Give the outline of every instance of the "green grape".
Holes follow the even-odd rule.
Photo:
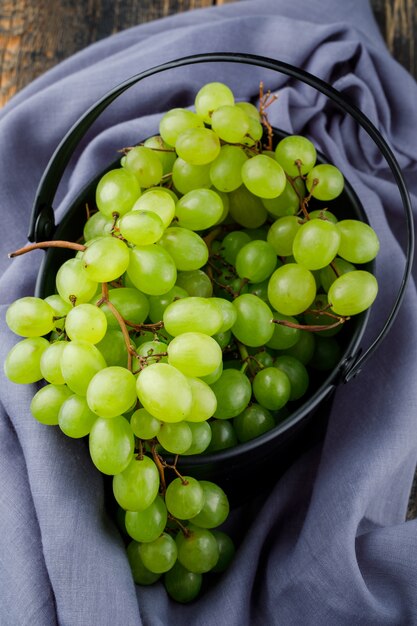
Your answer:
[[[202,188],[207,188],[211,187],[210,170],[210,164],[197,165],[189,163],[186,161],[178,157],[175,161],[172,168],[172,179],[175,189],[179,191],[181,194],[185,194],[192,190]]]
[[[89,383],[86,396],[88,405],[92,411],[101,417],[106,418],[112,418],[125,412],[131,408],[137,400],[136,391],[136,380],[133,374],[125,368],[117,366],[110,366],[100,370],[95,374]]]
[[[325,292],[329,292],[328,291],[331,285],[336,279],[339,276],[348,272],[356,269],[354,265],[343,259],[336,257],[332,262],[332,263],[325,267],[320,270],[319,275],[320,284],[321,284]]]
[[[232,423],[221,419],[214,419],[210,424],[212,435],[210,443],[207,449],[207,452],[214,452],[234,447],[239,443]]]
[[[118,366],[127,367],[128,359],[128,354],[125,339],[121,330],[119,329],[108,329],[103,339],[95,345],[103,356],[108,366]]]
[[[277,256],[286,257],[293,254],[293,245],[294,239],[300,228],[302,223],[299,217],[294,215],[289,215],[277,219],[270,227],[268,231],[267,238],[268,243],[272,246]]]
[[[205,128],[191,128],[180,133],[175,144],[176,151],[178,156],[187,162],[194,165],[202,165],[210,163],[217,157],[220,151],[220,141],[218,136],[211,129]]]
[[[221,525],[228,517],[230,508],[228,499],[226,494],[221,487],[210,481],[201,480],[200,483],[204,493],[204,503],[202,508],[198,514],[191,519],[193,525],[203,528],[211,529]]]
[[[275,269],[277,262],[277,255],[272,245],[265,241],[255,240],[248,243],[239,250],[236,259],[236,271],[241,278],[245,278],[252,282],[257,283],[263,281],[269,277]]]
[[[211,387],[215,394],[217,399],[217,407],[214,414],[217,419],[228,419],[234,417],[240,413],[248,406],[252,393],[252,389],[251,384],[247,376],[243,373],[235,369],[225,369],[220,377]]]
[[[82,255],[82,260],[85,271],[88,277],[92,280],[98,282],[111,282],[121,276],[126,270],[129,264],[129,249],[123,241],[114,237],[107,237],[107,236],[95,240],[90,243]]]
[[[58,416],[58,424],[61,430],[68,436],[74,438],[81,438],[89,434],[97,416],[90,410],[84,397],[74,394],[66,399],[61,406]]]
[[[182,421],[183,422],[169,423],[162,423],[162,424],[157,436],[159,442],[167,452],[174,454],[181,454],[187,450],[192,443],[192,433],[190,428],[186,422]]]
[[[236,102],[236,106],[240,107],[245,112],[247,116],[257,121],[260,121],[260,115],[259,111],[255,105],[249,102],[243,101],[241,102]]]
[[[231,344],[232,340],[232,334],[230,328],[229,330],[217,333],[213,336],[213,337],[219,345],[222,351],[224,350]]]
[[[99,237],[108,236],[112,233],[114,226],[114,218],[105,216],[104,214],[99,211],[90,216],[84,225],[83,234],[84,241],[88,241]]]
[[[224,105],[215,109],[211,116],[211,125],[213,130],[219,137],[223,141],[234,144],[243,142],[245,135],[247,135],[249,131],[249,120],[247,115],[243,109],[234,105]]]
[[[144,322],[148,315],[150,308],[149,300],[145,295],[135,288],[129,287],[121,287],[108,290],[108,299],[117,310],[123,319],[127,320],[132,323],[138,325]],[[120,329],[119,323],[112,311],[106,303],[102,303],[101,309],[105,314],[107,321],[107,325],[109,329]]]
[[[301,225],[294,238],[293,245],[293,255],[297,263],[311,270],[321,269],[329,264],[337,254],[341,238],[337,226],[331,222],[325,220],[313,219]]]
[[[183,271],[190,271],[199,269],[207,263],[209,252],[205,241],[195,232],[186,228],[176,227],[168,227],[159,242],[170,254],[173,259],[177,269]]]
[[[50,383],[60,385],[65,383],[61,368],[61,358],[67,342],[62,341],[58,341],[48,345],[43,351],[40,358],[40,370],[43,378]]]
[[[126,469],[132,461],[134,453],[134,436],[129,423],[123,416],[116,416],[110,420],[98,416],[91,427],[89,438],[89,448],[91,459],[99,471],[107,475],[118,475]]]
[[[128,242],[139,246],[152,244],[160,240],[164,232],[164,225],[160,216],[153,212],[147,211],[131,210],[119,219],[118,226],[121,234]]]
[[[152,322],[155,323],[161,321],[163,317],[164,312],[168,305],[175,301],[179,299],[188,297],[188,294],[186,290],[174,284],[174,287],[166,293],[158,296],[149,296],[149,316]]]
[[[220,450],[227,450],[227,448],[234,448],[238,443],[235,430],[231,421],[219,419],[215,419],[209,422],[211,430],[211,440],[206,452],[210,453],[213,452],[217,452]]]
[[[313,167],[308,174],[306,181],[307,188],[311,195],[319,200],[326,201],[334,199],[340,195],[344,187],[344,178],[340,170],[333,165],[327,164],[320,164]]]
[[[232,328],[232,333],[239,341],[248,346],[255,347],[263,345],[271,339],[274,331],[272,311],[266,303],[252,294],[244,294],[239,296],[233,301],[233,305],[236,309],[237,313],[237,318],[235,323]]]
[[[54,327],[58,332],[63,330],[65,323],[65,317],[72,307],[70,303],[63,300],[59,294],[53,294],[43,299],[51,306],[54,312]]]
[[[264,224],[267,219],[268,215],[266,210],[262,203],[261,198],[250,192],[245,185],[241,185],[240,187],[229,194],[229,213],[233,220],[243,227],[252,229],[257,228],[263,224]]]
[[[276,358],[274,362],[274,366],[282,371],[286,374],[290,381],[291,389],[289,400],[292,401],[300,399],[306,392],[309,385],[309,375],[307,370],[303,363],[294,357],[287,355],[283,355]]]
[[[284,190],[286,183],[286,177],[284,171],[279,163],[264,155],[260,154],[249,159],[243,164],[241,172],[244,185],[248,188],[251,193],[262,198],[273,198],[279,196]]]
[[[168,512],[172,514],[175,518],[182,520],[190,519],[196,515],[202,510],[204,503],[204,492],[200,482],[190,476],[185,476],[176,478],[168,485],[165,496],[165,501]]]
[[[340,346],[337,340],[333,337],[323,337],[319,334],[316,334],[315,338],[314,351],[312,357],[309,362],[309,367],[318,371],[326,371],[333,370],[339,363],[342,355]]]
[[[331,306],[331,310],[338,315],[349,316],[361,313],[372,305],[378,293],[378,284],[374,275],[369,272],[362,270],[356,270],[344,274],[336,279],[332,284],[328,293],[328,299]]]
[[[157,436],[161,426],[161,422],[143,408],[138,408],[133,414],[131,418],[130,423],[133,432],[139,439],[149,440]]]
[[[232,561],[235,555],[235,547],[233,542],[231,538],[224,532],[216,529],[212,529],[211,532],[215,538],[217,542],[219,551],[219,557],[216,565],[210,570],[214,573],[221,573],[227,569]]]
[[[288,326],[284,324],[275,323],[272,338],[265,344],[270,348],[277,350],[284,350],[289,348],[296,344],[299,339],[301,331],[300,329]],[[273,317],[276,322],[282,321],[294,324],[298,324],[298,320],[294,317],[285,315],[275,311],[273,313]]]
[[[161,163],[163,168],[163,175],[171,172],[174,163],[176,158],[175,150],[171,147],[164,141],[160,135],[155,135],[145,140],[144,146],[153,150],[154,154],[157,156]]]
[[[223,325],[223,316],[218,304],[214,303],[210,298],[191,297],[176,300],[166,307],[163,317],[164,326],[167,332],[174,337],[188,331],[203,333],[209,335],[217,333]]]
[[[146,410],[158,419],[164,422],[178,422],[188,418],[192,404],[192,394],[190,386],[186,377],[177,369],[171,365],[164,363],[155,363],[148,366],[141,371],[137,378],[137,394],[141,403]]]
[[[187,228],[191,230],[204,230],[211,227],[216,224],[222,215],[223,211],[223,204],[219,195],[214,191],[210,189],[195,189],[182,196],[177,203],[175,210],[179,226]]]
[[[204,126],[203,122],[198,115],[193,112],[183,108],[175,108],[170,110],[162,116],[159,125],[159,132],[164,142],[171,146],[175,146],[179,135],[184,131],[193,128],[203,128]]]
[[[162,164],[156,153],[148,147],[142,146],[135,146],[128,151],[123,162],[123,167],[134,174],[137,178],[141,188],[148,188],[159,184],[161,180],[163,172]]]
[[[212,112],[221,106],[230,105],[234,105],[234,97],[233,93],[229,87],[223,83],[219,82],[212,82],[204,85],[197,93],[195,99],[195,109],[197,114],[205,123],[210,124]]]
[[[98,286],[98,282],[89,277],[85,270],[83,261],[79,258],[73,258],[66,261],[60,266],[56,275],[56,285],[58,293],[63,300],[71,303],[76,302],[77,304],[89,302],[97,292]]]
[[[31,413],[36,420],[45,425],[58,425],[58,417],[60,409],[65,400],[72,394],[71,390],[65,385],[58,385],[48,384],[36,392],[32,399],[30,406]]]
[[[236,259],[238,253],[245,245],[251,241],[250,236],[246,232],[242,231],[232,231],[225,236],[222,242],[222,254],[226,261],[231,265],[235,265]]]
[[[148,341],[143,343],[138,346],[137,351],[138,356],[143,358],[141,359],[134,359],[134,365],[137,365],[140,370],[144,358],[146,358],[146,365],[157,362],[169,362],[166,356],[167,348],[167,344],[157,340],[152,341]]]
[[[258,404],[254,403],[249,406],[240,414],[234,418],[233,425],[239,442],[244,443],[254,439],[274,428],[275,424],[275,420],[269,410]]]
[[[242,148],[238,146],[225,145],[221,147],[219,154],[210,166],[209,173],[210,180],[216,189],[227,193],[235,190],[242,185],[242,177],[241,172],[242,166],[248,158]]]
[[[369,262],[377,256],[380,246],[378,237],[372,227],[365,223],[358,220],[346,219],[337,223],[337,228],[340,234],[340,244],[338,252],[339,256],[352,263],[358,263],[360,264]]]
[[[133,511],[142,511],[148,508],[154,501],[158,494],[160,480],[158,470],[153,460],[145,455],[141,458],[133,458],[124,470],[114,476],[113,481],[113,492],[116,500],[120,506],[126,510]]]
[[[176,284],[179,287],[185,290],[189,296],[193,296],[207,298],[211,297],[213,290],[213,286],[211,281],[207,274],[202,270],[192,270],[194,271],[178,272]]]
[[[123,168],[118,168],[108,172],[101,177],[96,189],[96,201],[97,207],[102,214],[109,218],[116,216],[121,216],[130,210],[141,193],[140,185],[136,176],[131,172]]]
[[[39,337],[48,334],[54,327],[54,312],[51,306],[39,297],[26,296],[16,300],[7,308],[6,315],[6,322],[10,329],[18,335],[25,337]]]
[[[297,343],[290,347],[285,349],[284,353],[294,357],[301,361],[304,365],[308,364],[312,357],[314,352],[315,344],[315,337],[316,333],[313,333],[306,330],[300,330],[300,334]]]
[[[43,378],[40,366],[40,363],[43,352],[47,349],[50,344],[44,337],[32,337],[20,341],[14,345],[7,355],[4,364],[4,371],[6,375],[12,382],[22,384],[27,384],[39,381]]]
[[[206,450],[210,443],[212,435],[210,425],[206,421],[202,422],[191,422],[187,422],[187,423],[191,431],[192,437],[192,443],[183,454],[188,455],[195,455],[200,454]]]
[[[140,543],[133,540],[129,544],[127,548],[127,555],[133,578],[135,583],[142,585],[152,585],[160,578],[161,574],[152,572],[144,565],[140,555]]]
[[[212,302],[216,303],[220,309],[222,314],[223,319],[223,323],[219,330],[219,333],[224,333],[231,329],[235,322],[237,317],[237,313],[232,303],[222,298],[217,297],[213,297]],[[218,333],[215,334],[218,335]]]
[[[268,290],[268,298],[272,306],[280,313],[291,316],[298,315],[308,308],[314,300],[316,293],[316,284],[313,274],[307,269],[295,263],[288,263],[275,270],[270,279]]]
[[[90,343],[83,341],[72,341],[67,343],[61,357],[61,369],[65,382],[71,390],[79,395],[85,396],[90,382],[94,375],[101,370],[106,367],[106,362],[97,347]]]
[[[257,120],[251,117],[248,118],[249,124],[249,129],[248,133],[244,138],[242,142],[244,146],[253,147],[257,144],[261,140],[263,135],[264,129],[263,125]]]
[[[194,573],[189,571],[177,561],[174,565],[164,576],[164,585],[167,592],[170,597],[177,602],[184,603],[190,602],[196,598],[201,590],[202,582],[202,575]]]
[[[107,320],[105,314],[100,308],[88,303],[84,303],[72,308],[67,315],[65,323],[65,330],[68,337],[72,340],[77,340],[86,341],[95,344],[102,340],[107,330]]]
[[[262,203],[272,217],[282,217],[290,215],[295,215],[300,209],[300,201],[305,197],[305,185],[303,179],[297,178],[292,181],[287,180],[284,190],[278,197],[270,199],[262,199]]]
[[[130,279],[137,289],[148,295],[161,295],[168,292],[175,284],[177,276],[177,272],[174,261],[168,252],[162,247],[156,244],[146,246],[136,246],[130,250],[130,261],[127,269],[127,273]]]
[[[305,137],[297,135],[291,135],[280,140],[275,149],[275,158],[289,176],[294,177],[307,174],[315,165],[317,156],[314,144]]]
[[[215,394],[207,382],[205,382],[199,378],[188,377],[188,381],[192,395],[192,403],[190,412],[186,420],[193,423],[204,422],[208,419],[213,416],[217,406],[217,399]],[[221,369],[222,365],[220,364],[219,368]]]
[[[157,539],[164,531],[167,521],[167,510],[163,499],[158,495],[149,507],[141,511],[126,511],[125,520],[126,530],[129,536],[139,542],[151,542]]]
[[[290,397],[291,389],[290,381],[287,375],[281,370],[274,367],[265,368],[256,374],[253,381],[253,392],[257,401],[261,406],[270,410],[278,410],[285,406]]]
[[[151,542],[141,543],[139,547],[139,551],[142,561],[146,568],[155,573],[164,573],[171,569],[175,563],[177,558],[177,548],[176,543],[172,537],[166,533],[162,533],[158,538]]]
[[[315,219],[320,219],[322,220],[329,221],[335,224],[338,222],[338,218],[326,208],[324,209],[315,210],[310,212],[309,213],[310,220]]]
[[[169,192],[168,190],[160,188],[154,188],[146,191],[135,203],[132,208],[133,211],[148,212],[152,212],[159,216],[165,228],[168,227],[175,215],[175,200]]]
[[[200,528],[190,524],[187,530],[187,536],[181,532],[176,536],[176,541],[178,552],[178,561],[188,570],[193,572],[202,574],[211,570],[217,563],[219,556],[219,550],[217,542],[210,530],[204,528]]]
[[[259,352],[258,352],[253,355],[253,359],[258,366],[260,370],[263,367],[270,367],[274,364],[273,363],[274,360],[272,355],[264,349]]]
[[[168,362],[187,376],[197,377],[209,375],[217,369],[222,360],[222,351],[216,340],[206,334],[198,332],[185,332],[173,338],[168,347]]]

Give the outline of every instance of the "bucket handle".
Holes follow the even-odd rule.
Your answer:
[[[332,100],[340,110],[350,115],[365,131],[378,147],[389,167],[399,190],[405,215],[406,227],[406,260],[401,282],[393,305],[382,328],[377,336],[364,352],[360,351],[348,358],[341,364],[339,381],[347,382],[360,373],[363,365],[388,333],[397,315],[405,295],[406,286],[411,273],[414,251],[414,229],[412,208],[409,193],[400,167],[391,149],[379,131],[367,117],[354,105],[346,101],[345,96],[329,84],[304,70],[283,62],[269,58],[251,54],[226,52],[224,53],[205,53],[179,58],[159,65],[134,75],[111,90],[87,110],[69,130],[60,143],[53,154],[40,181],[36,194],[30,221],[29,241],[34,242],[44,241],[52,237],[55,227],[52,203],[64,171],[75,149],[91,125],[114,100],[130,87],[146,78],[174,68],[208,62],[224,62],[239,63],[261,67],[292,77],[312,87]]]

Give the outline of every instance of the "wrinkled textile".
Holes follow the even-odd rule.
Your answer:
[[[0,623],[4,626],[82,626],[193,625],[205,626],[306,625],[382,625],[417,624],[417,520],[405,522],[406,507],[417,458],[417,367],[416,292],[412,282],[394,327],[358,377],[337,390],[324,443],[299,458],[277,483],[266,498],[232,514],[231,524],[241,528],[242,539],[233,566],[197,601],[186,607],[170,601],[160,583],[150,588],[134,587],[121,537],[105,510],[102,479],[91,463],[85,442],[68,439],[58,428],[41,426],[30,415],[29,406],[34,387],[14,385],[1,374],[0,501]],[[187,13],[131,28],[89,47],[46,73],[14,97],[0,112],[1,266],[1,361],[16,340],[3,321],[7,305],[18,297],[32,294],[43,252],[37,251],[10,261],[6,253],[25,244],[31,207],[39,179],[55,147],[76,119],[108,90],[131,75],[165,61],[197,52],[232,51],[255,53],[295,64],[331,83],[364,112],[387,138],[408,180],[414,203],[417,188],[417,85],[410,75],[389,55],[365,0],[324,1],[252,0]],[[58,221],[82,185],[116,157],[116,150],[155,133],[160,113],[173,106],[191,106],[196,90],[204,81],[218,79],[229,83],[239,98],[256,98],[260,78],[280,96],[269,112],[273,125],[305,134],[342,170],[353,185],[382,241],[377,266],[380,289],[363,342],[366,346],[380,329],[400,282],[403,265],[404,224],[399,193],[381,155],[362,130],[313,89],[281,75],[238,66],[201,65],[168,72],[124,93],[95,123],[79,147],[61,183],[55,205]]]

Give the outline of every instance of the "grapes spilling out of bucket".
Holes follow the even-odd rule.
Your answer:
[[[228,85],[210,82],[197,92],[193,109],[175,108],[161,116],[159,134],[123,151],[119,166],[102,175],[96,190],[96,207],[90,207],[81,243],[58,241],[30,245],[9,255],[16,256],[37,247],[60,246],[74,249],[74,256],[58,267],[55,293],[43,298],[28,296],[11,303],[6,315],[8,326],[22,338],[10,351],[4,365],[7,377],[15,383],[38,384],[30,406],[33,416],[44,425],[58,425],[68,437],[87,438],[92,461],[101,473],[111,477],[134,580],[146,586],[162,579],[170,596],[181,603],[193,600],[200,592],[204,574],[226,570],[235,550],[232,540],[221,528],[229,513],[228,495],[215,483],[181,475],[177,465],[178,455],[203,455],[243,444],[271,430],[312,393],[315,384],[339,363],[341,352],[339,340],[352,317],[370,308],[377,294],[377,280],[367,268],[380,249],[377,234],[366,222],[338,217],[336,200],[344,190],[344,176],[333,164],[318,162],[314,144],[302,135],[288,135],[276,142],[265,111],[274,98],[261,92],[259,109],[249,102],[237,102]]]

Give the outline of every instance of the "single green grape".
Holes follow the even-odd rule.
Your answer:
[[[187,376],[197,377],[209,375],[218,368],[222,360],[222,351],[216,340],[206,334],[198,332],[184,332],[175,337],[170,343],[168,347],[168,362]]]
[[[132,414],[130,423],[133,433],[139,438],[145,440],[149,440],[157,436],[161,426],[161,422],[143,408],[139,408]]]
[[[328,295],[328,299],[331,306],[331,310],[338,315],[345,316],[351,316],[363,312],[373,304],[378,292],[378,284],[374,275],[369,272],[362,270],[356,270],[344,274],[336,279],[329,288]]]
[[[178,369],[167,363],[154,363],[144,368],[138,375],[136,384],[137,394],[140,401],[143,406],[151,415],[164,422],[178,422],[188,418],[192,405],[192,394],[190,386],[185,375],[181,373]]]
[[[218,332],[223,324],[223,316],[218,304],[209,298],[195,297],[189,297],[174,301],[166,307],[163,316],[164,326],[167,332],[175,337],[185,332],[197,332],[212,335]]]
[[[223,212],[223,203],[220,195],[211,189],[200,188],[192,190],[180,198],[176,204],[175,213],[178,220],[178,225],[195,231],[204,230],[211,227],[217,223],[221,217]]]
[[[158,432],[157,437],[159,442],[167,452],[174,454],[182,454],[192,445],[192,433],[190,427],[185,421],[171,423],[163,422]]]
[[[249,242],[240,249],[236,257],[236,270],[240,278],[247,278],[250,282],[257,283],[265,280],[272,274],[276,267],[277,263],[277,255],[272,245],[266,241],[255,240]]]
[[[195,573],[204,573],[210,571],[217,563],[219,556],[219,550],[217,542],[210,530],[198,527],[190,524],[187,530],[187,536],[180,531],[176,537],[176,541],[178,552],[178,561],[187,569]]]
[[[164,576],[164,585],[167,592],[170,597],[177,602],[184,603],[190,602],[196,598],[200,592],[202,584],[202,574],[199,574],[188,571],[178,560],[174,565]]]
[[[204,503],[204,491],[199,481],[190,476],[177,477],[168,485],[165,496],[165,501],[168,512],[178,519],[183,520],[190,519],[198,514],[202,510]]]
[[[127,547],[127,554],[129,563],[135,583],[142,585],[153,585],[161,576],[161,574],[152,572],[144,565],[140,555],[140,543],[136,541],[132,540]]]
[[[212,162],[218,155],[220,151],[220,141],[218,135],[209,128],[190,128],[182,132],[178,135],[175,147],[178,156],[187,162],[194,165],[203,165]]]
[[[4,365],[4,371],[6,375],[12,382],[20,384],[27,384],[37,382],[43,378],[43,374],[41,370],[41,361],[42,355],[48,348],[50,344],[44,337],[30,337],[17,342],[8,353]]]
[[[159,242],[169,253],[173,259],[177,269],[183,271],[190,271],[199,269],[207,263],[209,254],[207,246],[203,238],[193,231],[186,228],[176,227],[169,227],[164,233]]]
[[[31,413],[36,420],[45,425],[57,425],[60,408],[64,402],[72,393],[70,389],[65,385],[60,385],[48,384],[37,391],[33,397],[30,406]]]
[[[313,303],[316,293],[316,283],[313,275],[310,270],[295,263],[289,263],[277,268],[270,278],[268,289],[268,298],[272,306],[280,313],[291,316],[298,315],[307,309]]]
[[[329,164],[319,164],[312,168],[307,175],[306,184],[307,188],[311,195],[319,200],[326,201],[332,200],[339,196],[343,190],[344,186],[344,178],[340,170],[333,165]]]
[[[272,311],[266,303],[256,296],[252,294],[244,294],[237,297],[233,302],[237,312],[237,318],[235,323],[232,328],[232,332],[237,340],[248,346],[255,347],[263,345],[271,339],[274,331]]]
[[[299,217],[294,215],[289,215],[277,219],[270,227],[268,231],[267,238],[268,243],[272,246],[275,252],[278,256],[285,257],[291,255],[293,252],[293,242],[301,226],[301,222]]]
[[[134,436],[129,423],[123,416],[115,416],[111,420],[103,418],[97,417],[91,427],[89,437],[89,448],[91,459],[99,471],[107,475],[114,475],[119,474],[125,470],[132,461],[134,453]]]
[[[244,373],[234,369],[225,369],[218,380],[211,385],[211,387],[215,394],[217,399],[217,407],[214,414],[217,419],[228,419],[234,417],[240,413],[248,406],[252,393],[252,389],[251,384],[248,378]]]
[[[279,196],[284,190],[286,183],[286,178],[285,173],[280,164],[265,155],[259,154],[247,160],[242,166],[241,174],[244,185],[248,188],[251,193],[262,198],[273,198]]]
[[[289,400],[292,401],[300,399],[306,393],[309,386],[309,375],[307,370],[303,363],[294,357],[287,355],[281,355],[276,358],[274,362],[274,366],[284,372],[287,376],[290,382],[291,388]]]
[[[137,200],[132,207],[132,211],[147,212],[155,213],[161,220],[165,229],[169,226],[175,215],[175,205],[176,201],[171,193],[166,189],[157,187],[148,190],[141,196]]]
[[[216,158],[210,165],[209,174],[210,182],[217,190],[228,193],[237,189],[242,185],[242,176],[241,172],[242,166],[248,158],[243,149],[239,146],[223,145],[220,150],[219,154]]]
[[[68,436],[74,438],[81,438],[89,434],[94,423],[97,417],[89,408],[85,398],[76,394],[73,394],[67,398],[61,406],[58,416],[58,424],[61,430]]]
[[[192,436],[192,440],[191,444],[183,454],[188,455],[195,455],[200,454],[205,451],[208,447],[211,441],[212,433],[210,425],[207,421],[198,422],[186,421],[191,431]]]
[[[165,227],[161,218],[156,212],[148,211],[132,210],[122,216],[118,222],[118,227],[123,238],[132,244],[141,246],[144,245],[150,245],[160,240],[164,232]]]
[[[210,163],[200,165],[192,164],[178,157],[173,164],[172,171],[172,179],[175,189],[183,195],[195,189],[204,188],[210,188],[212,184],[210,176]]]
[[[72,340],[76,340],[87,341],[95,345],[104,338],[107,330],[107,321],[106,316],[102,310],[96,306],[88,303],[83,303],[71,309],[66,317],[65,326],[65,330],[68,337]]]
[[[128,369],[117,366],[110,366],[102,369],[93,376],[88,386],[86,397],[88,405],[92,411],[101,417],[108,418],[112,418],[125,412],[131,408],[135,403],[137,399],[136,392],[136,380],[134,375]]]
[[[139,547],[139,552],[143,563],[148,570],[158,574],[167,572],[172,568],[176,561],[177,557],[177,548],[175,540],[168,533],[162,533],[158,538],[150,542],[141,543]]]
[[[285,406],[290,397],[291,389],[290,381],[287,375],[281,370],[275,367],[269,367],[261,370],[256,374],[253,380],[253,393],[257,401],[261,406],[270,410],[278,410]]]
[[[163,169],[162,164],[156,153],[148,147],[142,146],[135,146],[128,151],[123,162],[123,167],[134,174],[137,178],[141,188],[148,188],[159,184],[163,174]]]
[[[206,451],[209,453],[234,447],[238,444],[238,442],[235,430],[231,421],[227,421],[222,419],[215,419],[209,422],[212,434],[210,443]]]
[[[340,237],[340,243],[338,251],[338,255],[347,261],[352,263],[356,263],[360,264],[369,262],[377,256],[380,245],[378,237],[376,233],[371,226],[358,220],[346,219],[338,222],[337,227]]]
[[[128,276],[136,288],[140,291],[148,295],[161,295],[170,291],[175,284],[177,277],[177,272],[174,261],[169,253],[161,246],[154,244],[147,246],[136,246],[130,249],[130,259],[127,271]]]
[[[18,335],[25,337],[39,337],[47,334],[54,329],[54,312],[51,306],[41,298],[30,296],[26,296],[16,300],[7,308],[6,315],[6,322],[10,329]]]
[[[235,101],[233,93],[229,87],[223,83],[219,82],[210,82],[201,87],[197,93],[195,99],[195,109],[197,114],[205,123],[210,124],[212,112],[221,106],[229,105],[233,105]]]
[[[145,455],[141,458],[133,458],[124,470],[117,474],[113,478],[113,493],[118,504],[126,510],[133,511],[142,511],[148,508],[154,501],[158,494],[159,486],[160,482],[158,470],[153,460]]]
[[[96,346],[88,342],[78,341],[65,342],[66,344],[61,356],[61,370],[65,382],[71,390],[79,395],[85,396],[90,382],[94,375],[101,370],[107,365],[103,356]]]
[[[250,127],[250,123],[246,112],[241,108],[234,105],[222,105],[214,110],[211,116],[211,125],[214,132],[216,132],[220,139],[228,143],[234,144],[243,142],[244,138],[248,134]]]
[[[269,410],[262,406],[256,403],[253,403],[244,410],[244,411],[234,418],[233,425],[239,442],[243,443],[251,440],[274,428],[275,424],[275,420]]]
[[[111,218],[115,216],[120,216],[129,211],[141,193],[140,185],[136,176],[131,172],[123,168],[119,168],[111,170],[102,176],[96,188],[96,202],[98,210],[106,217]]]
[[[191,519],[192,524],[199,527],[209,529],[219,526],[226,520],[229,514],[230,508],[229,502],[226,494],[222,488],[210,481],[203,480],[199,482],[203,490],[204,498],[204,503],[202,508],[198,514]]]
[[[149,507],[141,511],[126,511],[125,518],[125,522],[126,530],[130,537],[139,542],[151,542],[157,539],[164,531],[167,521],[167,511],[164,500],[161,496],[157,496]]]
[[[175,150],[164,141],[160,135],[154,135],[145,140],[143,145],[146,147],[151,149],[161,162],[163,170],[163,175],[170,173],[172,170],[173,165],[176,158]]]
[[[215,414],[217,403],[217,399],[215,394],[207,382],[204,381],[197,377],[188,377],[188,381],[192,395],[192,403],[190,412],[187,417],[187,421],[195,423],[204,422]]]
[[[204,124],[198,115],[191,111],[183,108],[175,108],[170,110],[162,116],[159,125],[159,133],[165,143],[171,146],[175,146],[179,135],[184,131],[193,128],[203,128]]]
[[[313,143],[305,137],[298,135],[291,135],[280,140],[275,149],[275,158],[289,176],[295,177],[307,174],[315,165],[317,156],[315,147]]]

